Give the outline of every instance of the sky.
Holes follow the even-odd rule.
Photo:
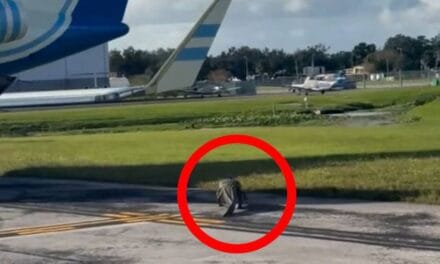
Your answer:
[[[440,0],[232,0],[232,4],[210,54],[217,54],[233,46],[240,46],[245,45],[257,48],[277,48],[290,52],[320,43],[330,47],[331,51],[351,50],[353,46],[360,42],[373,43],[381,47],[388,37],[401,33],[412,36],[424,35],[432,37],[440,33]],[[124,20],[132,28],[128,35],[111,43],[109,47],[121,49],[132,46],[138,49],[152,50],[159,48],[175,48],[213,0],[130,0]]]

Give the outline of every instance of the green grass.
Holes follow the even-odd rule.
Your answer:
[[[250,134],[267,140],[280,150],[295,170],[299,193],[305,195],[389,201],[404,201],[440,204],[440,100],[428,103],[434,99],[430,99],[405,114],[401,119],[410,121],[387,126],[351,127],[332,125],[224,128],[188,130],[181,130],[168,122],[168,130],[155,130],[156,125],[150,124],[147,132],[143,126],[138,132],[136,126],[132,127],[134,131],[115,134],[101,133],[86,135],[54,135],[0,138],[0,175],[15,177],[38,177],[78,179],[172,186],[176,185],[178,176],[184,162],[197,147],[212,138],[231,133]],[[242,100],[134,106],[88,110],[80,109],[59,111],[60,115],[52,111],[0,114],[1,121],[20,124],[48,122],[59,125],[73,122],[88,123],[98,119],[113,125],[119,120],[133,120],[155,118],[177,118],[176,116],[200,116],[195,111],[206,110],[202,115],[217,115],[225,112],[270,111],[273,103],[290,105],[301,99],[296,97],[276,97]],[[246,189],[273,192],[284,192],[284,181],[274,163],[259,151],[243,146],[231,146],[219,149],[208,155],[197,168],[191,180],[191,185],[210,189],[214,188],[217,180],[232,175],[239,175]],[[322,107],[338,106],[354,102],[384,106],[404,104],[414,104],[417,98],[440,94],[439,89],[407,89],[394,93],[389,90],[370,90],[336,94],[324,97],[312,97],[313,104]]]
[[[54,110],[27,112],[0,113],[0,136],[17,136],[59,132],[80,133],[122,132],[136,130],[150,130],[154,125],[156,130],[177,129],[185,129],[193,123],[200,128],[200,120],[209,120],[220,117],[233,117],[239,114],[252,115],[259,119],[266,119],[273,114],[274,106],[276,111],[303,111],[302,97],[291,95],[249,98],[220,101],[175,102],[160,104],[144,104],[128,106],[87,108],[81,109]],[[372,89],[351,91],[342,93],[335,93],[324,96],[315,96],[310,98],[310,108],[315,109],[332,109],[362,104],[377,108],[412,102],[419,97],[435,97],[440,96],[440,88],[411,88],[402,90],[390,89],[376,90]],[[213,127],[212,122],[208,122],[205,127]],[[250,125],[258,126],[259,122]],[[233,124],[240,127],[242,124]]]

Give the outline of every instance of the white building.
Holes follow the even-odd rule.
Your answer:
[[[304,67],[303,70],[303,74],[307,76],[314,76],[324,74],[326,73],[326,71],[325,67],[319,66],[310,66],[308,67]]]
[[[17,74],[18,81],[11,86],[6,92],[33,91],[62,90],[68,89],[101,88],[109,86],[109,64],[108,45],[104,44],[75,55],[26,71]]]

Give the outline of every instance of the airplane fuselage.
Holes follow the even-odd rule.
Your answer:
[[[347,80],[346,76],[339,76],[330,74],[328,75],[320,75],[313,77],[307,77],[303,84],[297,84],[293,83],[290,90],[299,92],[303,91],[308,92],[317,92],[324,93],[328,91],[332,91],[343,90],[351,87],[355,88],[355,83],[351,81]]]
[[[6,76],[45,64],[101,44],[126,34],[129,30],[128,26],[121,22],[125,11],[127,0],[34,0],[30,1],[22,0],[0,0],[0,22],[4,22],[0,27],[0,76]]]

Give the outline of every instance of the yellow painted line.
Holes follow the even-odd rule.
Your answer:
[[[133,216],[118,214],[104,214],[101,216],[109,218],[123,219],[127,218],[131,218]]]
[[[178,219],[179,221],[183,221],[180,214],[162,214],[156,215],[148,213],[142,214],[143,213],[124,212],[120,212],[122,213],[114,214],[106,214],[102,216],[113,218],[127,220],[134,221],[141,220],[142,217],[145,221],[149,221],[149,217],[166,216],[171,219]],[[212,219],[204,218],[195,218],[196,222],[214,224],[224,224],[225,222],[221,220]]]
[[[197,223],[204,223],[215,224],[222,225],[220,224],[225,224],[225,221],[216,219],[204,218],[199,218],[195,217],[194,220]],[[178,218],[181,221],[183,221],[181,217],[180,218],[180,214]],[[176,219],[175,217],[174,219]]]
[[[120,219],[108,219],[110,220],[105,220],[93,222],[86,222],[71,224],[73,225],[70,225],[76,229],[85,229],[103,226],[118,225],[122,224],[124,220]],[[93,226],[91,227],[88,226]]]
[[[17,233],[18,235],[23,236],[37,235],[44,234],[52,234],[65,232],[75,230],[74,228],[61,228],[57,229],[54,229],[41,231],[27,232],[23,232]]]
[[[49,226],[45,226],[26,228],[10,230],[0,232],[0,235],[11,234],[15,233],[20,234],[29,234],[47,232],[55,230],[55,231],[60,230],[64,230],[83,229],[80,227],[91,225],[102,225],[122,223],[121,220],[111,219],[110,220],[106,219],[108,220],[103,220],[89,221],[77,223],[66,224]]]
[[[78,227],[78,226],[91,225],[107,224],[120,222],[122,220],[118,219],[102,219],[104,220],[88,221],[76,223],[72,223],[71,226]]]
[[[149,222],[156,221],[164,219],[169,219],[169,214],[162,214],[160,215],[151,216],[145,217],[140,217],[124,220],[123,221],[123,222],[128,223],[134,223],[145,222]]]
[[[148,216],[153,214],[147,213],[143,213],[127,212],[121,212],[120,214],[122,215],[134,217],[133,216],[141,217],[139,216]]]
[[[15,233],[22,232],[32,232],[38,230],[46,230],[56,228],[65,228],[71,226],[69,225],[55,225],[53,226],[44,226],[38,227],[24,228],[9,230],[1,232],[0,235],[3,234]]]
[[[225,224],[225,221],[213,219],[203,218],[194,218],[195,221],[200,225],[220,225]],[[180,216],[181,215],[172,215],[172,217],[168,219],[160,220],[157,222],[163,223],[180,224],[184,225],[185,224]]]
[[[50,226],[39,226],[0,231],[0,236],[21,236],[64,232],[74,230],[78,230],[98,227],[102,226],[119,225],[139,223],[150,222],[165,224],[184,225],[183,221],[180,214],[169,214],[165,213],[161,214],[125,212],[101,215],[102,217],[106,217],[110,219],[104,219],[89,221],[74,223],[52,225]],[[209,227],[210,226],[216,226],[225,224],[225,221],[215,219],[201,218],[195,218],[195,221],[201,226]]]
[[[72,230],[76,228],[70,227],[61,227],[57,228],[53,227],[55,228],[38,229],[25,231],[20,231],[16,233],[20,234],[24,234],[22,235],[31,234],[44,233],[60,231],[68,230]]]
[[[180,220],[165,219],[163,220],[156,221],[159,223],[164,224],[166,224],[180,225],[184,226],[185,224],[184,222]],[[221,224],[215,223],[211,223],[205,222],[203,223],[198,223],[198,225],[202,227],[207,227],[218,226]]]
[[[56,228],[61,228],[72,227],[77,228],[82,226],[91,225],[102,225],[114,223],[118,223],[125,220],[132,220],[135,218],[131,217],[126,217],[123,219],[108,219],[89,221],[81,222],[77,223],[61,224],[45,226],[28,227],[6,230],[0,232],[0,235],[15,233],[25,233],[39,231],[48,230]],[[149,217],[143,217],[143,219],[148,220],[151,218]],[[156,217],[155,216],[152,220],[156,219]]]
[[[24,232],[17,232],[17,234],[22,236],[33,235],[39,234],[56,233],[69,231],[74,230],[76,229],[72,227],[65,227],[63,228],[59,228],[47,229],[39,230]]]
[[[21,229],[11,230],[4,232],[4,234],[13,233],[17,233],[21,234],[25,233],[44,232],[55,230],[74,229],[81,229],[81,227],[91,225],[105,225],[115,223],[115,224],[120,223],[122,223],[121,220],[112,219],[110,220],[105,220],[91,221],[76,223],[60,225],[46,226],[30,228],[25,228]]]
[[[215,224],[222,225],[220,224],[225,224],[225,221],[213,219],[201,218],[195,218],[195,221],[198,223],[204,223]]]
[[[87,221],[78,223],[62,224],[46,226],[38,226],[34,227],[20,228],[2,231],[1,230],[0,235],[5,234],[15,233],[22,232],[29,232],[37,230],[42,230],[58,228],[72,227],[76,227],[80,226],[98,224],[103,224],[115,222],[120,222],[120,221],[112,219],[111,220],[107,219],[103,220]]]
[[[167,224],[171,224],[184,225],[184,223],[182,221],[169,219],[162,219],[164,220],[160,220],[156,222]]]
[[[170,216],[173,218],[180,218],[181,220],[181,215],[179,214],[175,214]]]
[[[64,225],[62,226],[52,226],[42,227],[28,228],[24,229],[16,230],[16,232],[27,232],[42,231],[54,229],[67,228],[73,227],[69,225]]]

